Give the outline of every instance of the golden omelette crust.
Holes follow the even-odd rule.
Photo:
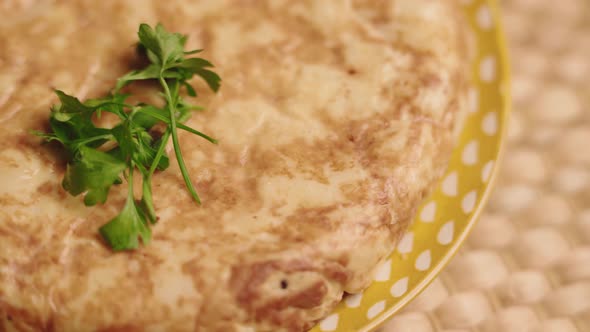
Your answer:
[[[369,285],[375,266],[391,252],[421,202],[445,169],[464,104],[466,51],[460,30],[465,28],[454,0],[323,1],[251,0],[166,1],[130,0],[5,0],[0,6],[0,218],[0,331],[303,331],[328,314],[345,292],[358,292]],[[50,104],[57,102],[51,91],[54,86],[82,98],[101,96],[113,86],[116,78],[133,67],[135,32],[140,22],[161,22],[171,31],[188,33],[190,48],[205,48],[204,56],[216,64],[224,83],[219,95],[206,94],[202,81],[198,102],[209,109],[193,117],[189,124],[221,139],[219,147],[183,133],[180,138],[187,164],[205,204],[196,207],[186,192],[179,170],[174,166],[154,178],[154,197],[160,221],[153,229],[153,243],[135,252],[113,253],[98,239],[97,228],[115,215],[124,202],[125,185],[112,189],[107,205],[85,208],[80,197],[71,197],[59,187],[65,164],[51,146],[42,146],[27,131],[45,128]],[[132,88],[134,92],[148,97],[155,88],[147,84]]]

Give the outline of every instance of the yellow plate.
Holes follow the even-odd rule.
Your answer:
[[[436,190],[424,203],[418,212],[413,225],[388,260],[378,270],[373,284],[361,294],[347,297],[338,306],[333,313],[313,328],[310,332],[349,332],[354,331],[365,332],[373,330],[407,304],[431,282],[457,251],[471,229],[487,200],[496,172],[497,161],[500,157],[505,134],[510,102],[509,93],[509,65],[496,0],[462,0],[464,10],[477,41],[477,56],[472,64],[473,88],[470,94],[470,110],[457,146],[454,151],[447,173]]]

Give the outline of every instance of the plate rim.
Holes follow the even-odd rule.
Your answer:
[[[426,277],[419,281],[417,285],[401,300],[393,306],[387,309],[376,318],[364,326],[357,330],[357,332],[373,332],[380,327],[388,320],[411,302],[427,288],[436,278],[455,256],[471,232],[474,226],[477,222],[487,204],[496,184],[501,163],[504,157],[507,143],[508,127],[512,111],[511,80],[511,66],[509,57],[508,46],[501,14],[502,10],[498,0],[485,0],[492,13],[492,17],[496,26],[497,32],[495,37],[498,49],[498,55],[504,64],[501,69],[504,81],[500,86],[503,105],[502,109],[503,125],[499,137],[499,146],[496,161],[490,176],[490,179],[475,210],[469,219],[463,231],[434,268],[432,268]]]

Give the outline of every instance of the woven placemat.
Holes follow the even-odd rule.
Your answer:
[[[513,78],[512,89],[514,108],[509,131],[509,142],[495,191],[485,212],[461,250],[444,271],[419,297],[382,327],[378,332],[590,332],[590,0],[506,0],[501,2],[505,27],[510,45]]]

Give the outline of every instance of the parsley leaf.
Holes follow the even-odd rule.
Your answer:
[[[159,65],[149,65],[148,67],[142,70],[138,70],[130,72],[118,79],[115,89],[117,91],[119,90],[129,83],[133,81],[142,80],[152,79],[156,79],[160,76],[161,69]]]
[[[100,233],[113,250],[126,250],[139,248],[139,237],[145,245],[151,241],[151,231],[145,219],[139,209],[133,197],[133,172],[129,172],[129,185],[127,201],[123,209],[120,214],[99,229]]]
[[[201,50],[185,51],[186,36],[166,31],[159,23],[155,29],[146,24],[141,24],[138,33],[139,40],[138,49],[146,55],[151,63],[144,68],[129,72],[118,79],[112,93],[102,98],[82,101],[59,90],[55,90],[61,103],[52,107],[49,119],[50,133],[33,132],[47,141],[58,141],[68,153],[70,158],[62,185],[73,196],[84,195],[84,203],[89,206],[106,203],[111,186],[122,184],[125,179],[128,187],[127,200],[120,214],[101,227],[99,231],[107,244],[114,250],[126,250],[138,248],[140,241],[147,245],[151,238],[150,224],[156,223],[157,218],[152,195],[152,179],[156,171],[162,171],[169,167],[170,160],[165,151],[167,143],[171,139],[178,164],[189,193],[200,204],[200,199],[191,180],[181,151],[177,129],[184,130],[207,140],[212,143],[217,143],[216,139],[184,124],[190,118],[192,111],[201,111],[201,107],[187,103],[180,94],[182,86],[190,96],[197,96],[195,89],[188,81],[195,76],[201,77],[213,92],[217,92],[222,79],[212,70],[213,66],[207,59],[184,57],[201,52]],[[161,85],[165,106],[160,107],[144,104],[130,105],[126,103],[127,95],[119,92],[127,85],[139,80],[155,80]],[[120,122],[111,128],[96,126],[93,119],[101,116],[102,112],[108,112],[117,116]],[[142,197],[136,202],[133,189],[133,177],[136,172],[142,176]],[[165,127],[164,132],[157,136],[153,127],[160,123]]]
[[[170,63],[176,62],[184,57],[184,45],[186,42],[186,37],[177,33],[170,33],[165,30],[161,24],[158,24],[154,30],[148,24],[140,24],[138,35],[141,44],[159,60],[159,64],[162,68],[166,68],[167,64]]]
[[[98,203],[105,203],[110,187],[120,179],[120,175],[127,167],[125,162],[104,152],[83,145],[78,149],[78,154],[72,163],[68,164],[67,169],[62,184],[64,188],[71,194],[76,196],[85,192],[84,201],[86,205],[94,205]]]

